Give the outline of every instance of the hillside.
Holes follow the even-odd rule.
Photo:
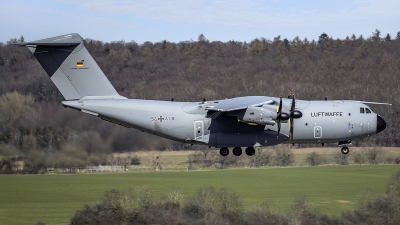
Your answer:
[[[297,99],[350,99],[393,103],[392,107],[372,105],[372,109],[383,117],[389,125],[382,133],[354,144],[364,145],[399,146],[400,82],[400,31],[396,38],[386,37],[376,30],[368,37],[351,35],[343,40],[330,38],[327,34],[323,33],[314,40],[301,39],[297,37],[291,40],[278,36],[273,38],[256,38],[249,43],[236,41],[222,42],[209,42],[204,35],[200,35],[197,41],[192,40],[173,43],[166,40],[154,43],[148,42],[139,45],[135,42],[118,41],[107,43],[93,39],[85,38],[85,45],[120,94],[129,98],[186,101],[199,101],[203,99],[220,99],[250,95],[285,96],[290,93],[295,93]],[[22,37],[0,45],[0,139],[2,155],[19,155],[36,158],[41,154],[47,161],[42,165],[54,163],[54,159],[69,159],[67,164],[76,163],[79,157],[79,165],[93,164],[104,162],[109,153],[142,149],[186,149],[191,147],[130,129],[123,128],[75,111],[63,108],[59,103],[63,98],[28,49],[12,45],[13,42],[24,41]],[[58,161],[57,165],[66,164]]]

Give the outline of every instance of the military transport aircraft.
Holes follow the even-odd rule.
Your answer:
[[[374,112],[364,103],[379,104],[390,104],[345,100],[333,100],[312,101],[296,100],[293,94],[286,98],[280,98],[264,96],[248,96],[229,99],[193,102],[158,101],[154,100],[130,99],[119,95],[85,47],[81,36],[75,33],[66,35],[29,42],[17,43],[22,46],[27,46],[59,90],[65,99],[62,105],[122,126],[133,128],[172,140],[193,144],[201,144],[220,148],[220,155],[227,156],[231,147],[234,155],[238,156],[242,154],[242,147],[246,148],[245,153],[250,156],[255,154],[254,147],[275,145],[283,143],[320,143],[337,142],[343,154],[348,153],[353,140],[368,137],[384,130],[386,126],[384,119]]]

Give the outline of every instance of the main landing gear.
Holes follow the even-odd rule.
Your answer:
[[[220,151],[220,155],[225,156],[229,155],[229,149],[227,148],[221,148]]]
[[[251,156],[255,154],[255,150],[254,147],[247,147],[245,150],[246,155]],[[234,147],[232,151],[235,156],[240,156],[242,153],[242,149],[239,147]],[[229,155],[229,149],[225,147],[220,149],[220,153],[222,156],[226,156]]]
[[[240,156],[242,153],[242,149],[239,147],[235,147],[235,149],[234,147],[232,151],[235,156]]]

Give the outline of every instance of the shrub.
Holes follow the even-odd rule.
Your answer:
[[[255,154],[251,157],[249,157],[250,162],[250,166],[254,167],[267,166],[272,164],[273,152],[269,149],[258,149],[260,150],[256,150]]]
[[[366,159],[365,156],[362,151],[355,151],[350,154],[352,154],[351,156],[353,160],[354,163],[357,164],[364,164],[366,163]]]
[[[294,155],[288,146],[277,146],[273,155],[273,159],[274,165],[279,166],[289,166],[293,164],[294,162]]]
[[[131,160],[130,164],[133,165],[140,165],[141,164],[140,159],[138,156],[134,155],[131,159]]]
[[[367,189],[361,189],[358,193],[356,198],[356,202],[357,208],[361,211],[367,211],[367,209],[371,206],[372,202],[372,193]]]
[[[372,164],[377,164],[383,161],[384,155],[384,154],[381,147],[377,147],[376,146],[372,147],[369,147],[365,149],[365,154],[369,163]]]
[[[306,162],[311,166],[315,166],[320,165],[326,163],[326,158],[315,152],[312,152],[308,154],[306,158]]]
[[[349,164],[348,159],[348,154],[343,154],[340,152],[338,152],[334,154],[333,157],[335,163],[341,165],[347,165]]]

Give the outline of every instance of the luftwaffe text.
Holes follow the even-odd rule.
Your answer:
[[[342,116],[343,113],[341,112],[312,112],[311,115],[311,117],[320,117],[335,116]]]

